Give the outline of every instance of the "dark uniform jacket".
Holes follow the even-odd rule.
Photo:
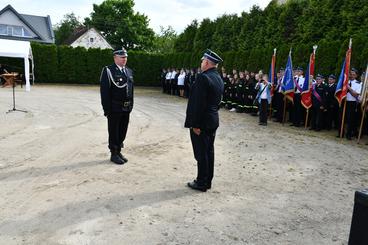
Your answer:
[[[213,130],[218,128],[219,124],[219,117],[218,112],[219,106],[223,92],[224,88],[223,82],[215,67],[210,69],[199,74],[198,75],[194,84],[193,84],[191,93],[189,98],[187,107],[185,123],[185,127],[190,128],[199,128],[203,130]]]
[[[326,105],[327,109],[332,108],[339,107],[338,101],[337,100],[335,96],[336,86],[337,86],[335,82],[334,84],[330,86],[328,83],[325,87],[326,97]]]
[[[100,85],[101,101],[102,105],[105,115],[112,113],[116,113],[131,112],[133,105],[133,75],[132,70],[127,67],[125,67],[126,74],[120,70],[116,64],[112,64],[103,68],[100,79]]]
[[[325,106],[326,98],[325,89],[323,84],[317,85],[316,83],[312,91],[312,103],[313,107],[319,108],[321,106]],[[317,93],[319,96],[320,100],[316,97],[315,93]]]

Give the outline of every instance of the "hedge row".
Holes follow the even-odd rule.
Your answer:
[[[101,71],[103,67],[112,63],[113,59],[111,50],[92,49],[79,48],[74,48],[67,46],[45,45],[44,44],[32,43],[32,50],[34,58],[35,68],[35,83],[54,83],[77,84],[98,84]],[[150,86],[154,86],[159,85],[158,81],[164,57],[160,55],[129,51],[128,66],[133,69],[135,82],[137,85]],[[9,70],[23,73],[23,68],[24,64],[22,59],[14,58],[8,58],[0,57],[0,63],[7,66]]]
[[[257,47],[251,50],[246,50],[238,52],[230,52],[218,53],[225,61],[220,65],[225,67],[228,71],[234,69],[256,71],[262,69],[266,72],[268,72],[270,65],[274,47]],[[344,57],[348,48],[348,40],[342,43],[338,41],[330,41],[322,40],[317,43],[318,47],[316,53],[315,72],[326,75],[333,73],[339,74]],[[276,65],[277,69],[281,67],[285,67],[290,49],[292,50],[292,54],[293,66],[301,66],[305,68],[308,64],[310,55],[313,50],[313,44],[301,44],[295,47],[285,46],[277,47]],[[361,71],[365,71],[368,60],[368,41],[358,37],[353,38],[351,66]],[[181,53],[168,55],[164,58],[163,67],[198,67],[201,54],[196,54]]]
[[[33,54],[34,52],[36,82],[49,83],[62,83],[85,84],[98,84],[101,70],[105,66],[111,64],[113,61],[111,50],[91,49],[87,49],[79,47],[75,48],[67,46],[57,46],[52,45],[32,44]],[[135,81],[137,85],[155,85],[157,78],[160,73],[160,66],[162,57],[158,55],[149,54],[137,52],[129,52],[128,65],[134,70]]]
[[[112,56],[110,50],[75,48],[65,46],[45,45],[36,43],[32,43],[32,47],[35,65],[35,83],[61,83],[84,84],[98,84],[100,74],[102,67],[113,62]],[[161,68],[174,67],[180,68],[183,67],[191,68],[199,66],[202,53],[179,53],[163,55],[129,51],[128,66],[133,69],[136,83],[138,85],[152,86],[159,85],[159,80]],[[220,53],[224,61],[222,65],[229,70],[236,69],[255,71],[262,69],[266,72],[268,71],[273,51],[273,47],[256,47],[251,50],[246,50],[239,52],[230,52]],[[332,73],[339,74],[342,62],[348,45],[348,41],[341,43],[338,41],[327,41],[323,40],[317,43],[318,47],[316,55],[316,73],[321,73],[326,75]],[[353,37],[352,60],[351,66],[363,71],[367,65],[368,57],[368,43],[363,38]],[[293,65],[306,67],[312,48],[312,44],[302,44],[292,48]],[[277,50],[276,68],[285,66],[290,47],[286,46],[280,46]],[[0,58],[0,63],[4,63],[8,65],[11,70],[17,70],[22,71],[23,61],[19,59],[4,58]]]

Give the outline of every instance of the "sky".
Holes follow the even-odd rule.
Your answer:
[[[150,26],[156,33],[160,33],[160,26],[167,27],[170,25],[179,34],[195,19],[200,21],[205,18],[215,19],[224,14],[239,14],[244,11],[249,12],[252,5],[257,5],[264,9],[271,0],[155,0],[135,0],[134,11],[144,14],[150,19]],[[100,4],[104,0],[60,0],[56,1],[50,0],[0,0],[0,9],[9,4],[19,13],[24,14],[43,16],[50,15],[53,26],[58,23],[63,19],[64,15],[73,12],[82,23],[84,18],[89,16],[93,9],[93,4]]]

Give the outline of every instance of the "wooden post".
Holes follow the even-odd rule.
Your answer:
[[[367,101],[364,105],[363,110],[362,114],[363,113],[361,120],[360,129],[359,128],[359,133],[357,141],[358,145],[360,142],[361,137],[363,126],[363,125],[365,117],[367,105]]]
[[[286,108],[287,100],[285,95],[284,97],[284,102],[283,115],[282,124],[283,126],[285,122],[286,112]]]
[[[269,120],[273,119],[272,118],[272,103],[273,97],[270,104],[269,113]]]
[[[341,123],[340,136],[340,137],[342,141],[344,130],[345,114],[346,110],[346,105],[347,103],[346,98],[345,98],[343,111]]]
[[[309,109],[307,109],[307,111],[305,121],[305,129],[306,129],[308,125],[309,113]]]

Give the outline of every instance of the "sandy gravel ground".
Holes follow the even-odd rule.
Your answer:
[[[216,140],[216,158],[215,177],[212,189],[204,194],[186,188],[186,182],[193,180],[196,172],[188,130],[183,128],[187,100],[161,94],[157,89],[136,88],[135,107],[132,113],[124,152],[130,161],[126,165],[118,166],[110,163],[107,147],[107,124],[101,110],[98,87],[64,86],[34,86],[29,94],[17,87],[17,108],[29,110],[27,114],[19,112],[4,114],[12,107],[11,88],[0,88],[0,244],[76,244],[252,244],[347,244],[350,226],[355,190],[368,187],[368,146],[335,139],[335,133],[317,133],[272,123],[267,127],[258,126],[256,117],[221,110],[221,123]]]

